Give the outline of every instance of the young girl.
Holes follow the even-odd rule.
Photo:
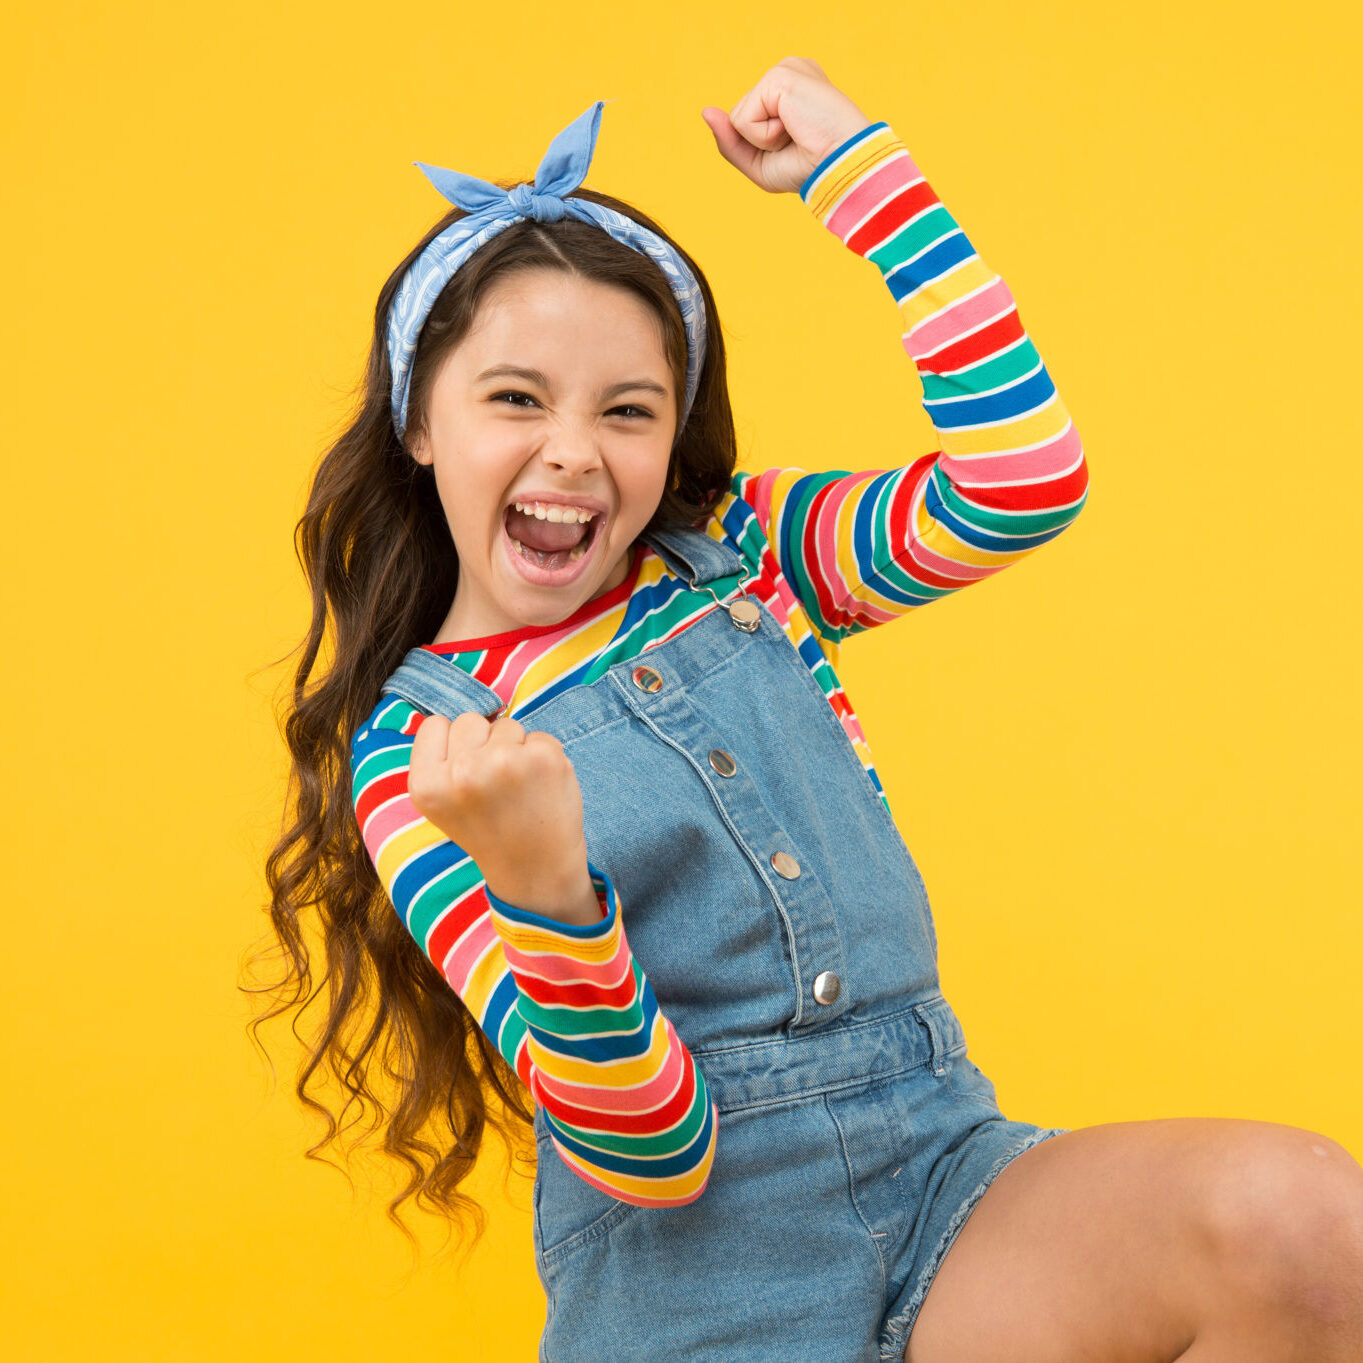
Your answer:
[[[835,671],[843,641],[1013,564],[1072,523],[1087,495],[1082,444],[1002,280],[984,264],[888,123],[869,121],[812,60],[786,58],[728,113],[704,111],[721,155],[763,189],[797,194],[842,245],[873,262],[896,302],[941,448],[898,468],[810,474],[792,466],[738,473],[720,327],[705,276],[656,223],[620,200],[582,188],[600,124],[600,100],[553,139],[533,185],[506,186],[423,166],[454,208],[396,270],[379,297],[364,408],[324,461],[299,531],[318,606],[288,736],[300,774],[298,822],[271,860],[275,918],[300,998],[311,980],[298,912],[315,903],[323,921],[331,1014],[298,1091],[323,1063],[386,1121],[384,1144],[412,1173],[403,1195],[455,1212],[486,1123],[533,1122],[535,1255],[548,1303],[543,1360],[1107,1360],[1363,1358],[1363,1171],[1327,1137],[1271,1123],[1183,1119],[1068,1130],[1005,1118],[939,986],[935,929],[919,875],[890,815],[867,743]],[[304,696],[330,605],[336,635],[333,670]]]

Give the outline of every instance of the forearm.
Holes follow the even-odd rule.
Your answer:
[[[1087,471],[1082,445],[1069,414],[1022,323],[1008,285],[982,260],[899,139],[884,122],[872,125],[829,155],[801,187],[801,198],[847,247],[875,264],[901,311],[901,345],[914,362],[941,449],[899,468],[807,475],[798,470],[769,470],[745,489],[747,500],[767,507],[790,578],[816,611],[821,631],[834,638],[894,617],[998,571],[1061,532],[1078,514],[1087,493]]]
[[[518,1011],[525,1024],[531,1088],[562,1157],[588,1181],[624,1200],[646,1205],[672,1205],[693,1200],[704,1188],[713,1158],[716,1121],[708,1090],[688,1050],[659,1008],[650,985],[627,945],[614,887],[604,872],[589,867],[603,912],[597,923],[578,926],[526,912],[488,893],[494,924],[519,990]]]

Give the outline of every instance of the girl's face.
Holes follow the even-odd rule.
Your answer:
[[[675,387],[656,316],[645,302],[627,290],[537,268],[505,277],[487,292],[471,331],[443,360],[430,391],[426,435],[413,437],[413,456],[431,466],[459,561],[458,583],[451,610],[435,642],[482,637],[523,627],[556,623],[626,579],[633,542],[655,512],[665,488],[677,413]]]

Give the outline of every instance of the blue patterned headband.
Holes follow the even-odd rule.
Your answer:
[[[617,240],[650,257],[663,271],[677,300],[687,336],[688,359],[685,399],[677,429],[678,438],[689,414],[705,357],[706,321],[702,294],[695,278],[678,253],[662,238],[632,219],[585,199],[564,197],[584,181],[595,146],[604,101],[598,100],[554,137],[538,167],[533,185],[521,182],[509,192],[475,176],[415,162],[447,200],[468,211],[466,215],[432,240],[408,269],[391,306],[388,319],[387,346],[392,378],[391,404],[394,427],[400,439],[405,432],[411,366],[422,325],[445,284],[468,258],[493,235],[523,218],[555,221],[569,215],[597,225]]]

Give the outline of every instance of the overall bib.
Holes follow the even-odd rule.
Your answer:
[[[992,1084],[968,1057],[961,1025],[939,989],[936,932],[922,881],[905,843],[817,681],[766,607],[748,633],[719,604],[684,631],[516,718],[561,740],[582,788],[587,856],[614,879],[630,948],[708,1084],[719,1114],[716,1156],[707,1189],[687,1206],[648,1209],[618,1200],[589,1185],[560,1159],[536,1109],[535,1256],[548,1307],[539,1357],[546,1363],[700,1359],[737,1363],[814,1358],[826,1363],[899,1359],[933,1275],[965,1218],[999,1170],[1026,1148],[1063,1131],[1004,1118]],[[413,649],[383,687],[431,713],[494,712],[501,702],[493,691],[429,650]],[[643,537],[684,581],[732,594],[742,567],[733,549],[694,529],[665,529]]]

